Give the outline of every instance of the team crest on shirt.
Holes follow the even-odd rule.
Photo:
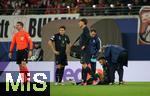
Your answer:
[[[67,41],[67,38],[65,38],[65,41]]]
[[[23,41],[24,39],[24,37],[20,37],[20,40]]]
[[[93,44],[94,43],[97,41],[93,40]]]
[[[59,40],[61,40],[61,37],[59,35]]]

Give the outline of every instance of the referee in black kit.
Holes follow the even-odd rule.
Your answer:
[[[62,84],[60,85],[64,85],[62,82],[61,84],[62,80],[62,79],[64,71],[66,65],[68,65],[67,56],[66,52],[69,47],[70,49],[71,44],[70,43],[69,37],[65,34],[66,27],[64,26],[60,26],[59,29],[59,33],[53,34],[55,35],[51,37],[48,43],[48,44],[51,48],[53,52],[55,55],[56,70],[55,77],[55,81],[56,79],[55,85]],[[54,41],[55,46],[54,48],[53,43]]]

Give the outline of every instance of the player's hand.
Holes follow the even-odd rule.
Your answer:
[[[12,59],[12,53],[10,52],[9,54],[9,58]]]
[[[85,48],[85,46],[83,46],[82,45],[81,50],[84,50]]]
[[[53,50],[54,54],[59,55],[59,52],[55,50],[54,51]]]
[[[28,56],[28,58],[31,58],[32,55],[32,51],[29,51]]]

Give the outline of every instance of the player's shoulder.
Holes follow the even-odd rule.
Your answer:
[[[17,32],[12,35],[14,39],[15,38],[19,36],[17,35],[20,33]]]
[[[26,34],[28,34],[30,33],[25,30],[22,31]]]
[[[30,36],[29,32],[28,32],[24,30],[23,33],[24,34],[27,36]]]
[[[15,36],[20,33],[18,32],[16,32],[12,35]]]
[[[86,32],[89,32],[90,31],[88,27],[86,25],[83,30]]]
[[[101,40],[99,36],[96,36],[96,40],[98,41],[102,41]]]
[[[55,40],[59,35],[60,34],[57,33],[53,34],[50,38],[50,40]]]
[[[25,34],[26,35],[30,33],[28,32],[27,31],[22,29],[23,30],[21,30],[15,33],[18,34]]]
[[[69,37],[66,33],[65,36],[65,37]]]
[[[56,34],[52,35],[56,37],[60,35],[59,33],[55,33]]]

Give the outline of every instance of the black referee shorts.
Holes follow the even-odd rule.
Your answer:
[[[28,63],[28,49],[24,49],[22,50],[17,50],[16,53],[16,62],[17,64],[21,64],[22,62],[23,61],[27,63]]]
[[[61,54],[59,55],[55,55],[55,61],[56,65],[60,64],[65,66],[68,65],[67,55],[65,54]]]

